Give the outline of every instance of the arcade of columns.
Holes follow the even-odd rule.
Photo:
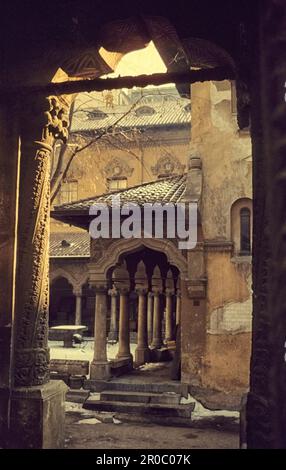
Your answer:
[[[151,290],[148,289],[148,279],[144,262],[140,260],[135,276],[135,290],[138,296],[138,319],[137,346],[135,352],[135,364],[138,366],[151,361],[151,351],[163,347],[163,331],[162,326],[165,322],[165,344],[174,340],[175,332],[174,324],[179,324],[181,304],[180,297],[179,280],[176,291],[172,272],[169,268],[165,282],[165,290],[163,286],[163,280],[158,265],[154,269],[151,282]],[[95,284],[96,298],[95,312],[94,355],[91,365],[90,380],[100,380],[108,378],[110,374],[109,364],[107,358],[107,295],[111,296],[111,309],[110,330],[108,336],[109,340],[118,340],[118,351],[116,359],[132,364],[133,360],[130,348],[129,302],[130,284],[130,277],[125,263],[115,267],[112,277],[113,288],[108,290],[108,281]],[[117,305],[119,300],[119,328],[118,330]],[[162,294],[165,294],[165,307],[163,312]],[[174,310],[175,302],[176,298],[176,307]]]

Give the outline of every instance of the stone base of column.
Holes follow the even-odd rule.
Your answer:
[[[136,348],[135,353],[135,366],[143,365],[144,364],[148,362],[150,362],[150,349],[148,348]]]
[[[90,366],[90,379],[95,380],[108,380],[110,377],[110,364],[106,361],[101,362],[99,361],[93,361]]]
[[[118,342],[118,332],[116,331],[110,331],[108,335],[108,341],[111,341]]]
[[[63,381],[51,381],[44,385],[29,387],[23,387],[15,388],[11,393],[11,411],[9,441],[9,448],[18,449],[51,449],[64,448],[64,431],[65,409],[65,395],[68,388]]]
[[[160,339],[153,339],[152,343],[150,347],[152,349],[161,349],[163,345],[163,341]]]

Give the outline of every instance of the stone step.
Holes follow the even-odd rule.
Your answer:
[[[184,405],[156,404],[149,403],[123,402],[109,401],[99,400],[91,396],[83,403],[83,408],[86,409],[96,411],[104,411],[122,413],[132,413],[142,415],[152,416],[171,417],[175,417],[191,419],[191,414],[195,407],[195,403],[191,403]]]
[[[84,385],[84,389],[97,392],[108,391],[112,390],[133,392],[152,393],[158,393],[173,392],[188,397],[188,385],[173,381],[164,382],[156,383],[141,382],[139,381],[135,382],[132,380],[120,380],[102,381],[90,380],[90,379],[85,381]]]
[[[88,397],[90,393],[89,391],[85,390],[77,390],[69,389],[66,394],[66,402],[83,403],[85,402]]]
[[[156,404],[167,404],[178,405],[180,404],[181,394],[173,392],[156,393],[140,392],[135,392],[115,390],[103,390],[100,395],[100,399],[104,401],[114,402],[131,402],[142,403],[149,404],[147,403]]]

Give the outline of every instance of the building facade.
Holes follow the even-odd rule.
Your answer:
[[[120,263],[124,263],[126,275],[125,295],[136,291],[136,267],[143,262],[145,267],[145,296],[154,296],[154,292],[160,292],[160,324],[152,334],[159,339],[156,348],[161,349],[163,339],[174,339],[175,322],[180,323],[181,382],[195,386],[240,394],[246,391],[248,386],[252,312],[251,269],[252,198],[251,169],[252,160],[249,133],[246,129],[241,133],[237,128],[233,88],[229,81],[193,85],[191,105],[192,125],[188,144],[177,148],[181,161],[175,154],[171,160],[172,146],[169,150],[169,155],[160,156],[161,145],[155,149],[151,159],[147,153],[145,162],[153,172],[153,181],[147,182],[138,181],[129,188],[110,188],[105,194],[58,206],[54,209],[53,218],[87,231],[92,218],[89,214],[90,205],[98,202],[110,204],[112,196],[120,194],[122,203],[136,203],[142,208],[145,203],[165,202],[177,204],[181,202],[198,203],[198,243],[193,250],[179,250],[178,239],[167,240],[165,232],[161,239],[91,239],[90,259],[87,263],[89,280],[95,290],[105,285],[109,321],[106,327],[112,337],[115,321],[111,322],[113,289],[116,284],[112,273]],[[103,373],[101,367],[98,373],[95,365],[102,362],[102,358],[94,356],[94,378]],[[139,312],[137,308],[133,329],[138,330],[138,338],[143,335],[139,332]],[[161,280],[154,288],[152,279],[158,266]],[[148,335],[144,348],[152,347],[152,339]],[[134,173],[140,174],[140,162]],[[121,315],[131,315],[131,302],[129,302],[130,311]],[[124,329],[130,329],[130,324],[126,321]],[[105,349],[106,339],[101,337]],[[172,306],[168,299],[171,295]],[[130,340],[125,335],[125,342]],[[159,154],[156,161],[156,150]]]

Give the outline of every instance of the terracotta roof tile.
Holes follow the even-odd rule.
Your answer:
[[[91,206],[96,203],[104,203],[111,205],[113,196],[120,195],[121,204],[129,202],[135,203],[142,206],[145,203],[152,203],[159,202],[163,203],[172,202],[176,203],[180,201],[185,190],[186,182],[186,174],[183,174],[141,184],[136,186],[105,194],[63,205],[55,207],[51,215],[55,215],[58,213],[69,213],[67,212],[87,214]]]
[[[53,258],[78,257],[85,258],[90,256],[90,235],[86,232],[80,232],[76,233],[68,232],[56,232],[50,234],[50,257]]]
[[[117,127],[122,129],[139,128],[180,125],[190,125],[191,121],[191,114],[189,106],[189,100],[182,98],[178,98],[175,102],[153,103],[149,105],[154,109],[154,114],[144,114],[140,115],[137,111],[142,105],[139,104],[133,109],[118,123]],[[95,110],[89,102],[89,107],[84,109],[82,108],[73,115],[71,126],[71,133],[82,132],[86,132],[108,128],[113,125],[126,113],[130,110],[131,105],[122,105],[111,108],[97,108],[98,112],[98,117],[93,117]],[[100,111],[102,111],[102,117],[100,117]]]

